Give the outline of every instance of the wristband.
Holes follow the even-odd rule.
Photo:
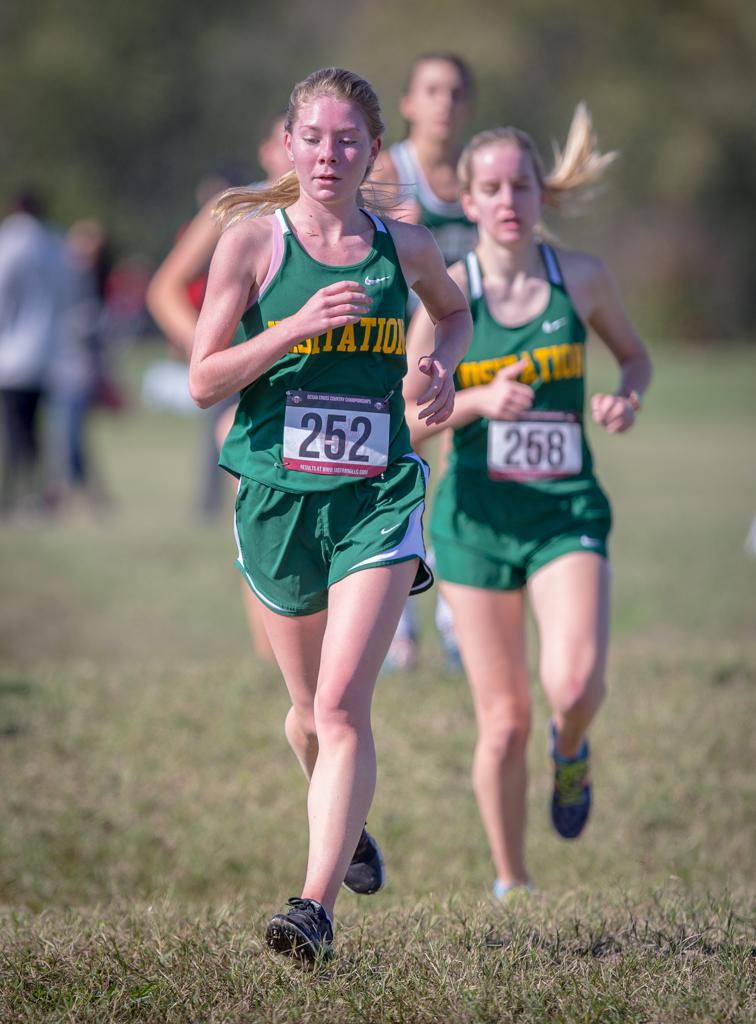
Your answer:
[[[643,405],[643,397],[637,389],[634,389],[626,396],[634,412],[640,411]]]

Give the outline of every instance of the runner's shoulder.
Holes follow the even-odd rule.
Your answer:
[[[262,243],[270,242],[275,216],[274,214],[262,216],[247,216],[224,229],[222,233],[222,239],[231,239],[224,244],[228,246],[232,245],[241,247],[258,245]]]
[[[617,287],[615,278],[603,260],[592,254],[576,250],[562,249],[555,249],[562,272],[567,292],[571,297],[583,319],[590,319],[594,311],[604,303],[607,297],[616,293]]]
[[[420,255],[438,249],[434,236],[427,227],[406,221],[388,217],[382,217],[383,223],[390,232],[396,246],[402,249],[402,255]]]
[[[237,261],[239,266],[250,266],[259,267],[270,263],[274,215],[256,217],[247,217],[231,225],[223,230],[215,252],[219,258],[228,263]]]
[[[606,276],[608,271],[603,261],[593,254],[578,250],[553,246],[553,250],[566,280],[566,285],[585,286],[591,286]]]

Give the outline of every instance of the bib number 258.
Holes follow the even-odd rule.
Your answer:
[[[577,418],[568,414],[534,415],[515,421],[490,421],[488,431],[488,469],[490,478],[504,480],[545,479],[575,475],[582,470],[582,428]]]
[[[322,474],[333,474],[368,477],[381,474],[388,463],[390,417],[386,400],[366,397],[292,391],[287,396],[283,444],[283,462],[286,469]]]

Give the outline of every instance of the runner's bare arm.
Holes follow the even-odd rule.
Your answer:
[[[155,321],[170,343],[190,358],[198,314],[187,293],[188,285],[206,272],[216,245],[220,237],[220,229],[212,218],[212,210],[218,197],[213,197],[197,214],[180,237],[151,280],[146,298],[148,308]]]
[[[238,324],[259,281],[263,281],[270,259],[270,217],[243,222],[225,231],[221,237],[212,260],[205,301],[197,325],[190,367],[189,386],[193,401],[202,408],[208,407],[249,385],[264,373],[298,342],[336,327],[355,322],[370,312],[370,301],[363,286],[353,281],[343,281],[318,290],[300,310],[245,342],[230,346]]]
[[[634,422],[640,399],[649,386],[652,374],[652,366],[647,349],[635,330],[624,308],[616,281],[611,273],[601,260],[583,253],[559,253],[567,284],[584,319],[613,354],[620,368],[620,382],[616,394],[597,394],[592,396],[591,408],[594,421],[603,426],[612,434],[626,431]]]
[[[440,252],[430,232],[422,227],[391,222],[391,229],[408,286],[415,290],[433,323],[432,342],[429,351],[410,367],[404,386],[408,423],[416,417],[431,425],[440,425],[447,420],[454,407],[453,373],[469,344],[472,336],[472,319],[467,301],[458,284],[449,276]]]
[[[408,372],[404,385],[404,393],[406,404],[406,416],[410,431],[413,447],[418,448],[432,435],[448,427],[458,427],[474,419],[477,413],[467,412],[467,396],[462,393],[456,394],[453,411],[444,423],[431,423],[419,417],[418,398],[427,388],[427,377],[420,369],[421,360],[431,356],[435,346],[436,324],[422,303],[416,310],[410,323],[407,339]],[[458,263],[447,270],[448,276],[455,282],[465,298],[466,278],[462,264]]]
[[[531,407],[533,399],[533,388],[516,380],[529,364],[524,360],[520,360],[499,370],[489,383],[465,388],[456,392],[453,412],[443,424],[428,425],[416,415],[407,415],[413,447],[418,448],[431,435],[446,428],[459,429],[481,417],[492,419],[516,419]],[[408,360],[410,367],[414,366],[432,343],[432,323],[424,310],[420,307],[413,318],[407,341]]]
[[[420,446],[429,436],[447,427],[457,429],[470,423],[482,416],[499,419],[512,419],[531,406],[534,393],[529,386],[519,383],[516,379],[525,368],[525,362],[520,361],[499,371],[490,383],[463,389],[456,393],[453,411],[444,423],[429,423],[418,416],[412,402],[408,402],[408,418],[413,446]],[[419,386],[423,385],[417,362],[432,352],[434,341],[434,324],[425,308],[421,306],[415,313],[409,330],[407,342],[409,371],[405,391],[405,395],[414,394]],[[448,272],[466,296],[467,283],[464,265],[460,262],[451,267]]]

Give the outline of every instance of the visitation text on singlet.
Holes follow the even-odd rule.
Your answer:
[[[495,482],[502,488],[515,487],[562,494],[593,478],[593,465],[583,426],[586,329],[567,292],[554,249],[544,244],[540,249],[550,287],[548,304],[542,313],[521,326],[507,327],[495,320],[486,304],[481,268],[475,252],[467,254],[466,263],[471,310],[474,323],[473,340],[454,376],[456,390],[489,384],[500,370],[523,359],[527,365],[517,380],[534,388],[533,407],[515,421],[480,418],[454,431],[451,469]]]

